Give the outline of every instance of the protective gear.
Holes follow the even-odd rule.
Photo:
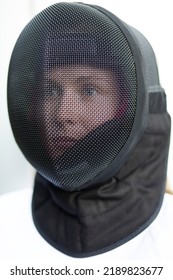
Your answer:
[[[166,177],[170,132],[170,118],[166,110],[166,99],[164,91],[160,86],[157,67],[153,51],[147,40],[138,31],[131,27],[103,8],[81,3],[60,3],[47,8],[35,17],[23,30],[15,46],[10,63],[8,83],[8,103],[10,120],[15,139],[26,158],[37,170],[33,200],[33,219],[38,230],[47,241],[55,247],[65,253],[77,257],[83,257],[101,253],[117,247],[135,236],[149,225],[155,218],[159,211],[162,202]]]

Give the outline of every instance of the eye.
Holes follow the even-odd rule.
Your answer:
[[[46,95],[51,96],[56,96],[60,97],[62,95],[63,91],[63,89],[61,85],[53,82],[49,82],[46,87]]]
[[[61,96],[62,92],[62,89],[61,91],[58,87],[58,90],[57,88],[55,89],[50,89],[49,94],[49,95],[54,96]]]
[[[83,94],[86,96],[94,96],[98,94],[98,89],[97,91],[96,87],[92,86],[84,86],[83,90]]]

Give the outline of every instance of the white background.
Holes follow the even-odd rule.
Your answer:
[[[30,19],[41,10],[58,1],[44,0],[0,0],[0,194],[6,192],[16,189],[25,187],[32,184],[34,171],[27,162],[17,146],[14,140],[11,130],[8,117],[6,97],[6,90],[8,66],[12,50],[19,34]],[[171,0],[147,0],[143,1],[135,0],[121,0],[107,1],[86,0],[84,3],[100,5],[113,13],[127,23],[142,32],[150,42],[155,52],[159,68],[161,85],[165,89],[167,94],[168,108],[169,113],[173,116],[173,66],[173,26],[172,5]],[[173,165],[173,141],[172,139],[168,167],[168,178],[173,188],[173,173],[171,169]],[[62,2],[74,2],[74,1],[64,1]]]

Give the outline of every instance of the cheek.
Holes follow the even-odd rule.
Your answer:
[[[116,107],[115,98],[108,99],[102,96],[103,97],[98,98],[93,102],[89,104],[90,105],[86,107],[88,108],[84,110],[83,115],[83,120],[85,123],[85,127],[88,127],[88,129],[93,129],[104,123],[109,120],[113,119],[116,115],[117,110]]]
[[[100,117],[100,121],[101,120],[104,122],[113,118],[116,116],[116,110],[117,112],[115,102],[116,101],[112,102],[114,101],[111,102],[106,100],[106,102],[104,102],[104,105],[99,107],[98,108],[98,113]]]
[[[52,98],[53,99],[47,98],[49,99],[45,99],[42,105],[42,109],[43,119],[45,121],[51,121],[53,117],[54,118],[55,117],[57,112],[58,112],[58,107],[57,100],[55,100]]]
[[[51,106],[53,105],[52,102],[46,101],[44,101],[42,105],[42,128],[44,131],[45,136],[51,135],[53,132],[53,122],[52,122],[55,116],[55,106]]]

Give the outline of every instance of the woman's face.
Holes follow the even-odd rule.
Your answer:
[[[45,96],[42,109],[44,121],[43,123],[47,146],[50,151],[57,157],[62,155],[65,150],[73,146],[78,140],[83,138],[90,132],[107,121],[113,119],[116,115],[118,100],[118,89],[115,77],[110,70],[104,70],[87,66],[76,65],[75,66],[55,68],[49,72],[49,73],[46,77],[46,85]]]

